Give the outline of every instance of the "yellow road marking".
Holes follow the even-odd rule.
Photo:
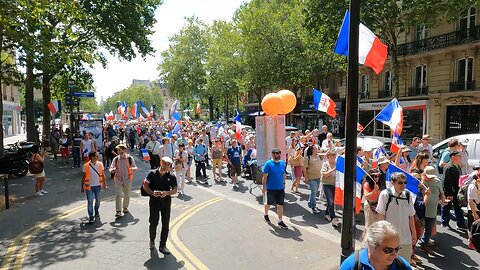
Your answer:
[[[184,213],[175,220],[175,224],[172,225],[171,229],[172,233],[171,235],[173,243],[177,245],[180,250],[187,256],[198,269],[210,269],[202,263],[183,243],[178,236],[178,231],[181,226],[189,219],[194,215],[208,206],[217,202],[218,202],[224,199],[218,197],[211,200],[205,202],[195,207]]]

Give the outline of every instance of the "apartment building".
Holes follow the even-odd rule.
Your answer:
[[[3,100],[0,101],[3,103],[3,113],[2,117],[3,127],[4,136],[6,137],[15,135],[19,134],[23,132],[22,127],[21,115],[20,113],[22,109],[20,105],[19,94],[18,87],[13,85],[8,85],[2,84],[2,94]]]
[[[408,138],[427,133],[431,134],[434,142],[456,135],[480,132],[480,16],[478,7],[471,7],[454,22],[444,22],[434,28],[429,29],[423,25],[413,25],[399,40],[398,52],[399,66],[399,101],[404,110],[404,131],[401,137]],[[392,86],[392,63],[387,59],[383,72],[377,76],[370,68],[360,67],[359,88],[359,122],[365,127],[395,95]],[[346,90],[346,81],[345,74],[341,74],[327,91],[327,94],[344,97]],[[374,120],[366,129],[365,134],[390,137],[389,128]]]

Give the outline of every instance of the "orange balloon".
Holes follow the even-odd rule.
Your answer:
[[[266,115],[271,115],[271,116],[280,114],[283,110],[283,101],[281,97],[278,94],[274,93],[268,93],[263,99],[261,104],[262,108]]]
[[[283,108],[282,112],[279,114],[287,114],[294,110],[295,107],[297,102],[296,97],[290,90],[280,90],[277,94],[281,97],[284,105]]]

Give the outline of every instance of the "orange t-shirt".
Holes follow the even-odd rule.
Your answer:
[[[381,191],[378,189],[377,191],[372,193],[373,194],[365,195],[371,192],[372,192],[373,188],[370,188],[370,185],[366,181],[363,185],[363,190],[365,198],[370,202],[375,202],[377,201]]]

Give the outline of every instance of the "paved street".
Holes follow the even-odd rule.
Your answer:
[[[0,245],[1,269],[86,269],[90,268],[105,269],[336,269],[339,263],[340,251],[340,231],[327,224],[322,214],[313,214],[306,208],[307,192],[306,186],[302,186],[302,196],[287,194],[286,199],[285,219],[290,230],[281,230],[276,226],[263,222],[260,189],[249,190],[251,181],[244,180],[237,191],[232,190],[231,184],[215,184],[210,180],[211,186],[205,187],[192,184],[186,186],[185,191],[187,195],[174,198],[173,202],[168,245],[173,254],[168,257],[148,249],[148,198],[140,196],[138,190],[142,179],[148,171],[149,165],[136,159],[140,169],[136,174],[132,189],[131,213],[117,220],[114,219],[113,182],[109,181],[110,189],[102,193],[101,219],[90,225],[86,224],[86,201],[80,190],[80,171],[51,161],[46,164],[48,194],[41,197],[33,197],[33,180],[29,177],[10,179],[10,189],[16,200],[10,209],[0,211]],[[467,249],[466,240],[453,231],[446,231],[439,227],[437,256],[428,259],[423,269],[479,269],[480,255]],[[355,234],[359,238],[363,229],[359,224]],[[272,212],[269,216],[276,225],[276,215]]]

